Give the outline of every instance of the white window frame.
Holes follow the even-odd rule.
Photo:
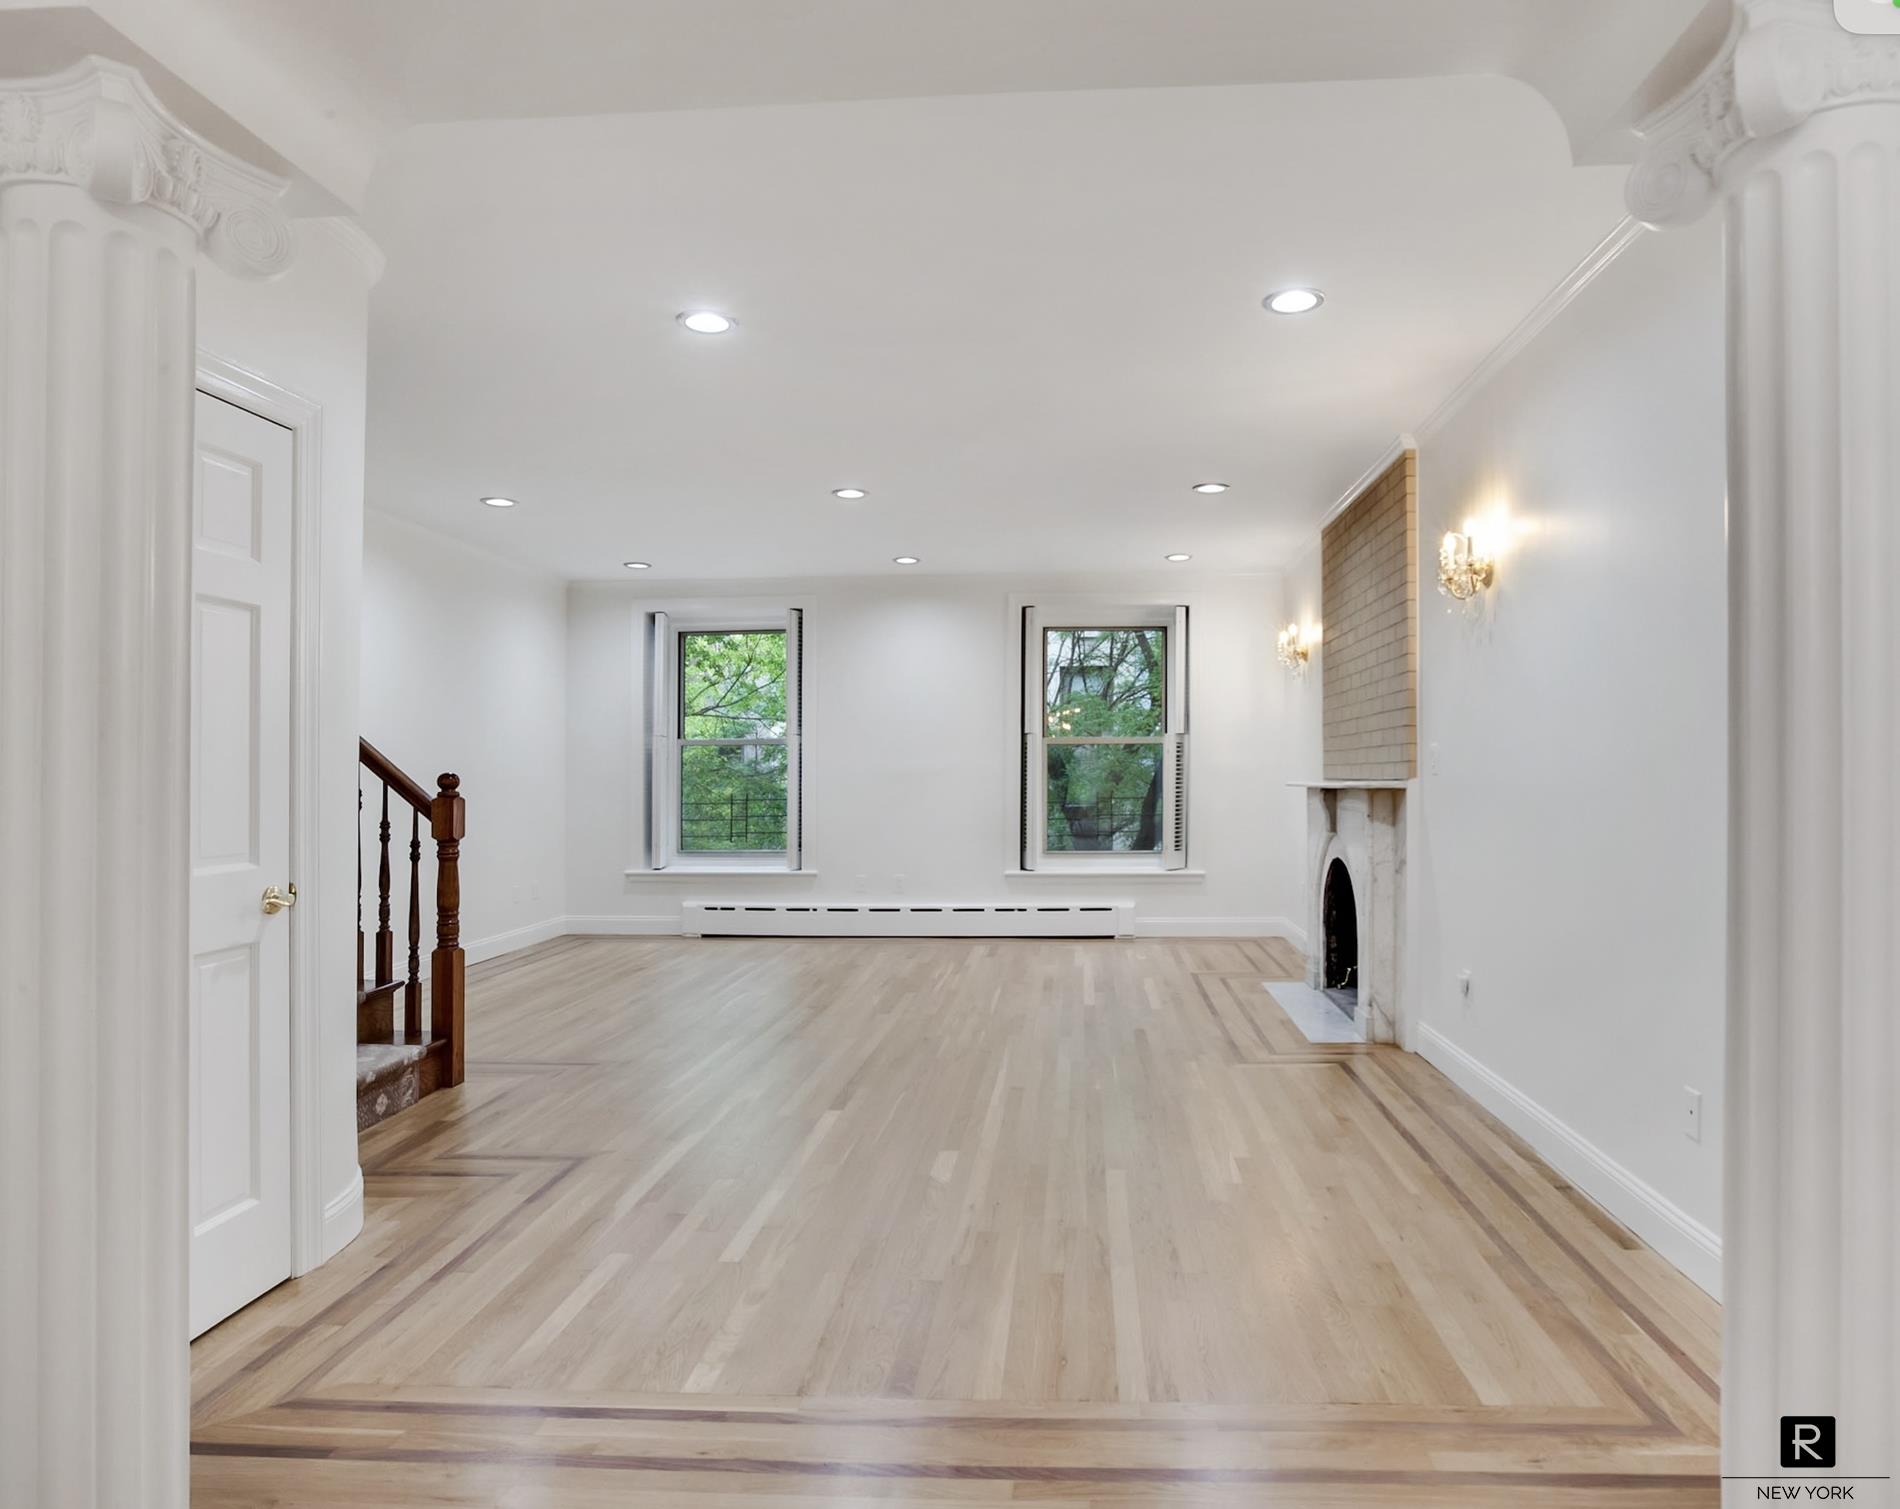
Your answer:
[[[1012,604],[1019,627],[1020,747],[1017,775],[1017,859],[1022,873],[1162,873],[1186,871],[1188,865],[1189,711],[1191,684],[1190,607],[1182,603],[1134,603],[1112,600],[1022,600]],[[1155,853],[1051,851],[1047,850],[1047,749],[1052,741],[1046,730],[1046,630],[1068,628],[1139,628],[1160,627],[1166,630],[1163,733],[1155,740],[1162,748],[1161,849]]]
[[[765,610],[739,603],[728,606],[708,604],[689,608],[654,608],[644,613],[641,658],[646,689],[644,754],[642,768],[647,833],[642,866],[628,875],[813,873],[804,863],[810,850],[810,805],[807,794],[812,719],[806,667],[805,605],[797,604]],[[682,739],[680,732],[681,640],[685,635],[717,633],[782,632],[786,634],[787,688],[786,750],[787,754],[787,838],[785,851],[683,852],[680,833],[681,761],[685,748],[705,741]]]

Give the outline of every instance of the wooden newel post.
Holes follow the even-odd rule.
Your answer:
[[[438,777],[439,790],[431,803],[431,831],[438,853],[436,946],[431,955],[431,1038],[448,1040],[447,1085],[462,1084],[465,1074],[464,1024],[465,1020],[465,957],[459,941],[460,928],[459,845],[465,831],[465,801],[459,794],[459,776],[446,772]]]

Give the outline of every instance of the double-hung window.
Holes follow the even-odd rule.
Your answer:
[[[802,868],[803,843],[803,613],[793,608],[773,623],[747,619],[701,623],[658,611],[648,616],[648,863],[650,868]]]
[[[1186,864],[1187,646],[1188,610],[1181,607],[1070,610],[1023,608],[1023,739],[1021,781],[1021,865],[1026,870],[1125,868],[1182,869]]]

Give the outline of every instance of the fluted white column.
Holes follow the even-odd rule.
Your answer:
[[[1776,1475],[1782,1415],[1836,1415],[1840,1474],[1900,1474],[1900,1138],[1896,958],[1900,929],[1900,609],[1900,159],[1900,37],[1852,37],[1835,20],[1831,0],[1743,0],[1727,48],[1691,93],[1651,122],[1629,197],[1638,216],[1657,224],[1679,223],[1724,200],[1728,233],[1731,710],[1729,1068],[1724,1254],[1724,1472]],[[1731,1482],[1725,1502],[1754,1502],[1754,1483]]]
[[[132,71],[95,59],[52,79],[0,82],[0,1504],[50,1509],[183,1509],[187,1496],[187,819],[194,262],[202,246],[232,265],[267,274],[289,257],[288,227],[273,206],[284,185],[229,158],[170,119]]]

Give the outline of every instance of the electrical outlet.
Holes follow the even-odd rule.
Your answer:
[[[1459,972],[1457,978],[1461,999],[1467,1003],[1471,1002],[1473,985],[1472,972],[1469,968]]]
[[[1428,745],[1428,773],[1435,775],[1442,773],[1441,745],[1435,741]]]
[[[898,873],[893,876],[894,894],[898,896],[906,895],[906,878],[904,874]]]
[[[1702,1139],[1702,1111],[1703,1095],[1699,1090],[1685,1086],[1683,1108],[1683,1133],[1689,1140],[1699,1143]]]

